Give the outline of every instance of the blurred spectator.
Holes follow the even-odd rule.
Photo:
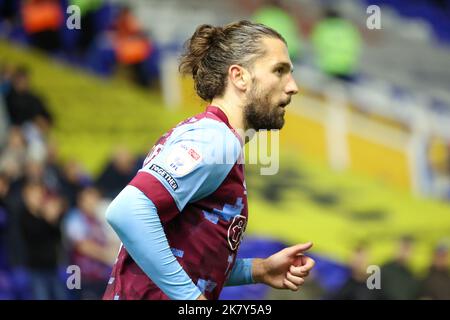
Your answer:
[[[10,64],[5,64],[1,66],[0,71],[0,95],[1,95],[0,99],[3,99],[9,91],[11,87],[14,74],[15,70],[14,66]]]
[[[64,181],[62,171],[58,162],[58,149],[56,144],[53,140],[52,142],[47,144],[46,147],[45,171],[44,173],[45,183],[48,189],[53,193],[57,193],[64,197],[67,202],[68,199],[63,189]]]
[[[0,0],[0,34],[5,35],[9,35],[18,23],[18,15],[20,4],[20,0]]]
[[[7,239],[5,235],[6,228],[8,221],[7,222],[8,216],[7,200],[6,198],[8,193],[9,185],[9,178],[4,174],[0,172],[0,270],[6,268],[7,264],[7,260],[6,247],[5,243]]]
[[[21,131],[19,127],[11,127],[10,129],[5,147],[0,150],[0,172],[4,173],[8,176],[11,181],[15,181],[23,174],[23,170],[25,163],[27,155],[27,148],[25,140]]]
[[[114,47],[116,56],[119,64],[130,67],[134,75],[134,80],[139,84],[143,86],[149,86],[151,81],[150,74],[147,69],[146,64],[150,58],[154,49],[154,45],[144,31],[129,7],[124,6],[120,11],[114,25]]]
[[[22,218],[24,210],[24,188],[30,181],[38,184],[42,184],[46,181],[45,174],[45,166],[43,162],[36,161],[27,157],[24,165],[19,168],[19,175],[15,180],[11,180],[8,196],[7,196],[9,212],[7,232],[7,239],[9,262],[12,266],[23,266],[26,262],[26,248],[22,224]]]
[[[28,146],[28,157],[36,161],[40,161],[42,162],[46,161],[48,155],[47,144],[47,135],[49,131],[49,124],[44,118],[40,117],[36,117],[32,122],[25,123],[22,127],[22,131]]]
[[[48,189],[46,183],[47,177],[46,179],[45,164],[43,161],[37,161],[31,158],[27,157],[25,164],[21,169],[21,173],[18,179],[14,180],[11,184],[9,197],[14,205],[21,202],[22,196],[22,190],[26,184],[30,181],[34,182],[43,183],[47,191]]]
[[[8,132],[8,128],[9,124],[7,120],[7,114],[4,105],[3,101],[0,96],[0,146],[3,146],[5,143],[7,138]]]
[[[290,12],[289,12],[283,8],[279,0],[269,0],[267,4],[258,9],[252,16],[252,21],[264,24],[278,31],[283,36],[287,43],[289,55],[292,61],[294,62],[299,59],[300,55],[301,36],[299,30],[297,22]]]
[[[77,202],[77,197],[78,193],[88,186],[92,184],[92,182],[88,176],[83,172],[79,163],[74,160],[69,161],[63,166],[61,175],[62,185],[62,190],[63,194],[67,197],[70,207],[75,207]]]
[[[129,7],[123,5],[118,7],[118,12],[109,26],[109,31],[99,35],[95,41],[95,43],[89,51],[87,59],[89,67],[97,73],[110,76],[117,66],[127,72],[131,72],[131,76],[136,83],[145,87],[151,86],[159,78],[158,51],[156,45],[151,41],[149,37],[141,26]]]
[[[351,80],[356,73],[362,47],[361,38],[359,31],[352,23],[343,18],[334,10],[329,9],[322,20],[317,23],[312,32],[311,38],[317,65],[323,72],[332,76],[345,80]]]
[[[6,97],[7,108],[12,125],[20,125],[28,145],[28,154],[36,160],[43,161],[46,157],[46,139],[52,122],[52,118],[42,100],[30,91],[28,71],[24,68],[19,68],[15,73],[13,78],[12,87]]]
[[[48,52],[56,52],[60,47],[61,43],[59,34],[59,30],[62,26],[64,22],[64,16],[61,5],[59,0],[24,0],[22,6],[21,11],[24,28],[34,46]]]
[[[17,2],[19,1],[4,0],[0,0],[0,21],[2,20],[6,20],[11,23],[13,22],[17,15]]]
[[[51,123],[51,116],[42,100],[30,90],[29,77],[29,73],[27,69],[21,66],[15,73],[13,77],[11,90],[9,92],[6,96],[7,109],[12,125],[21,125],[28,121],[38,120],[38,124],[45,123]]]
[[[135,168],[136,160],[128,150],[124,148],[120,147],[116,151],[113,156],[111,161],[107,164],[104,170],[100,175],[97,181],[96,185],[101,191],[105,197],[112,199],[117,196],[124,187],[131,181],[135,174]]]
[[[80,53],[84,53],[89,48],[96,36],[98,31],[96,27],[95,14],[103,4],[104,0],[70,0],[68,5],[75,5],[79,7],[81,12],[81,33],[78,39],[77,44],[77,48]]]
[[[81,299],[100,299],[103,295],[111,271],[111,267],[116,256],[117,248],[113,248],[108,242],[108,238],[102,223],[97,216],[97,212],[100,201],[100,194],[96,188],[88,187],[81,191],[78,198],[78,206],[69,212],[64,223],[64,229],[68,242],[71,259],[71,263],[80,267],[82,274],[80,296]]]
[[[425,279],[423,284],[423,288],[422,297],[426,299],[450,300],[450,277],[449,266],[450,268],[449,259],[449,249],[448,245],[443,243],[437,246],[434,252],[431,266]]]
[[[367,271],[368,264],[367,261],[368,257],[367,248],[363,245],[356,247],[353,253],[350,263],[351,275],[342,287],[335,293],[329,297],[330,299],[345,300],[369,300],[378,299],[377,290],[370,290],[367,285],[367,280],[368,276]]]
[[[412,254],[413,240],[410,236],[406,236],[401,238],[396,256],[394,260],[387,263],[381,267],[381,298],[388,300],[408,300],[417,299],[419,296],[419,281],[408,268],[408,263]]]
[[[29,270],[33,295],[34,299],[42,300],[53,299],[65,299],[66,297],[62,281],[58,276],[58,269],[61,245],[60,221],[64,208],[62,200],[58,197],[46,195],[45,187],[41,182],[28,181],[23,188],[23,204],[21,216],[21,224],[25,242],[26,252],[26,265]]]
[[[3,173],[0,172],[0,228],[2,228],[7,217],[6,200],[7,195],[9,190],[9,180],[8,176]]]
[[[44,183],[46,182],[45,173],[45,163],[42,161],[37,161],[32,158],[28,158],[25,167],[23,180],[28,181],[28,180],[41,182]],[[46,184],[45,187],[47,187]]]

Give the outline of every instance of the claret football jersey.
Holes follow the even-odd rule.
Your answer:
[[[182,122],[162,136],[153,147],[142,166],[130,184],[146,195],[155,205],[172,252],[183,268],[207,299],[217,299],[231,271],[236,260],[237,251],[247,224],[247,195],[244,174],[243,154],[241,138],[230,125],[224,112],[217,107],[208,106],[205,112],[194,116]],[[105,294],[104,299],[169,299],[140,268],[128,253],[126,247],[122,246],[112,272]]]

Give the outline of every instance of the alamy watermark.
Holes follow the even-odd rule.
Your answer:
[[[75,5],[71,5],[67,7],[66,12],[69,16],[66,21],[66,25],[67,29],[72,30],[80,30],[81,28],[81,10],[79,6]]]
[[[369,290],[373,290],[375,289],[380,290],[381,288],[381,270],[379,266],[375,265],[369,265],[366,270],[367,274],[370,274],[366,281],[366,285]]]
[[[73,290],[75,289],[80,290],[81,288],[81,270],[79,266],[77,265],[69,265],[66,270],[66,273],[69,275],[66,281],[66,285],[69,290]]]
[[[379,6],[375,5],[371,5],[367,7],[366,12],[366,13],[370,15],[368,17],[366,20],[366,25],[368,29],[372,30],[377,29],[381,29],[381,10]]]

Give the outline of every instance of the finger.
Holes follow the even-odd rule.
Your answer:
[[[299,266],[291,265],[289,271],[292,275],[301,277],[303,278],[308,276],[309,275],[309,271],[302,271],[302,266]]]
[[[308,242],[303,244],[298,244],[287,248],[290,254],[296,254],[304,252],[308,250],[312,247],[313,243],[312,242]]]
[[[284,278],[283,281],[284,286],[288,289],[293,290],[291,291],[296,291],[298,290],[298,286],[297,286],[291,282],[286,278]]]
[[[293,275],[289,272],[287,272],[286,277],[289,281],[297,286],[299,286],[303,284],[305,280],[303,278],[296,276]]]
[[[294,275],[297,276],[302,276],[300,275],[304,273],[302,270],[302,266],[299,266],[291,265],[289,269],[289,272]]]
[[[311,270],[314,266],[315,265],[315,261],[312,258],[305,256],[303,257],[302,258],[302,266],[300,267],[302,272],[307,272]]]

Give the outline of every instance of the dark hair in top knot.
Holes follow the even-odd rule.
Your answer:
[[[260,43],[260,39],[264,37],[270,37],[279,39],[286,43],[284,39],[278,32],[264,25],[245,21],[240,21],[223,26],[223,28],[205,24],[198,27],[192,36],[185,44],[185,50],[181,58],[179,69],[183,74],[191,74],[193,78],[196,91],[199,96],[206,101],[211,101],[214,97],[223,95],[226,85],[226,79],[229,66],[233,64],[238,64],[244,66],[248,66],[252,63],[254,59],[263,55],[264,51]]]

